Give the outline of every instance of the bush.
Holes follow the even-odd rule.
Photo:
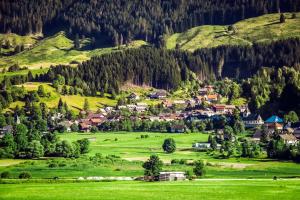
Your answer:
[[[19,179],[31,179],[32,177],[31,173],[29,172],[21,172],[19,175]]]
[[[92,126],[91,128],[91,132],[94,133],[98,132],[99,131],[97,127],[96,126]]]
[[[184,165],[188,164],[187,159],[181,159],[179,162],[179,164]]]
[[[179,164],[180,160],[178,159],[172,159],[171,162],[171,164]]]
[[[10,178],[11,177],[11,173],[9,171],[5,171],[1,173],[0,177],[6,179]]]
[[[205,175],[206,171],[205,169],[205,165],[203,161],[202,160],[198,160],[200,161],[197,161],[194,163],[195,167],[193,170],[193,172],[194,172],[196,176],[200,177]]]
[[[176,148],[176,144],[173,138],[168,138],[167,140],[166,138],[162,146],[163,150],[167,153],[171,153],[175,152]]]
[[[54,168],[58,167],[58,164],[56,163],[51,163],[47,166],[50,168]]]
[[[62,162],[61,163],[60,162],[58,166],[60,167],[64,167],[68,165],[67,164],[63,162]]]

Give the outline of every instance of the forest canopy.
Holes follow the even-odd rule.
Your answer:
[[[150,0],[114,0],[112,4],[110,0],[8,0],[0,0],[0,32],[5,33],[11,32],[21,34],[38,33],[42,33],[46,34],[57,29],[66,29],[74,38],[76,34],[85,35],[91,35],[99,39],[109,41],[113,44],[117,45],[129,42],[133,39],[141,39],[151,42],[158,42],[162,35],[177,32],[182,32],[192,27],[207,24],[230,24],[248,18],[270,13],[285,12],[296,12],[300,10],[300,0],[262,0],[258,1],[252,0]]]

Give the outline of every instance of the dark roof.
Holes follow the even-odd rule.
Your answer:
[[[245,121],[255,121],[259,119],[260,117],[260,115],[258,114],[251,114],[246,117],[243,117],[242,120]]]
[[[300,128],[300,122],[295,122],[297,123],[291,123],[291,128]]]

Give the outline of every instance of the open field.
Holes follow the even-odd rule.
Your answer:
[[[88,99],[90,105],[90,109],[93,111],[97,111],[98,109],[103,107],[106,106],[115,106],[117,102],[116,100],[110,99],[108,94],[106,97],[86,97],[78,95],[62,95],[57,92],[52,86],[50,83],[29,82],[19,86],[24,86],[24,88],[28,91],[37,91],[39,85],[43,85],[46,93],[50,93],[50,97],[45,97],[40,99],[42,103],[43,101],[47,106],[51,108],[56,107],[58,104],[59,98],[63,98],[61,99],[68,104],[69,108],[73,110],[78,113],[83,107],[85,98],[86,99]],[[24,102],[15,102],[10,105],[10,109],[16,107],[17,105],[22,106],[24,105]]]
[[[254,43],[268,43],[282,39],[285,39],[293,37],[300,37],[300,31],[298,27],[300,26],[300,13],[297,13],[298,17],[295,19],[291,19],[291,13],[285,13],[286,19],[286,23],[279,23],[279,14],[272,14],[264,15],[259,17],[247,19],[234,24],[235,29],[235,33],[228,31],[228,26],[214,26],[208,25],[196,27],[182,33],[177,33],[166,37],[166,45],[168,49],[174,49],[179,44],[179,48],[183,50],[194,51],[200,48],[210,48],[219,46],[224,45],[251,45]]]
[[[297,199],[300,194],[300,180],[278,180],[276,181],[270,180],[202,180],[200,181],[170,182],[160,183],[130,182],[103,182],[81,183],[35,183],[11,184],[2,184],[0,188],[0,199],[10,200],[14,199],[27,200],[46,200],[50,199],[63,200],[90,199],[113,200],[117,199],[136,200],[151,200],[155,199],[166,200],[180,200],[184,199],[188,200],[201,199],[211,200],[226,199],[238,200],[242,199],[247,200],[254,199],[258,200],[291,199]]]
[[[18,54],[12,56],[8,56],[0,58],[0,67],[7,67],[17,63],[21,66],[29,66],[29,69],[34,70],[41,68],[47,68],[52,65],[65,64],[70,64],[72,61],[81,62],[88,60],[93,56],[100,55],[129,48],[138,48],[144,45],[147,45],[147,43],[143,41],[134,41],[127,46],[124,45],[119,48],[117,47],[106,47],[94,49],[92,50],[88,49],[88,46],[92,41],[88,38],[81,40],[81,50],[74,49],[74,42],[66,36],[66,34],[62,31],[52,36],[36,42],[32,49],[24,51]],[[15,38],[22,37],[15,34],[9,37],[15,36]]]
[[[34,179],[58,177],[64,179],[92,176],[99,176],[108,177],[112,176],[133,177],[138,177],[143,175],[142,163],[153,154],[159,155],[165,164],[162,170],[169,171],[192,171],[193,167],[189,163],[195,160],[203,159],[208,163],[207,172],[205,178],[223,178],[227,179],[236,178],[271,178],[275,176],[284,178],[300,176],[299,169],[299,164],[292,162],[276,161],[263,158],[257,159],[237,158],[223,159],[219,159],[204,152],[196,152],[191,149],[191,145],[195,142],[201,141],[206,142],[208,135],[199,133],[191,134],[173,134],[151,133],[111,133],[81,134],[70,133],[58,135],[61,139],[73,141],[84,138],[89,138],[91,142],[91,150],[89,154],[77,159],[51,158],[46,158],[38,160],[31,160],[19,162],[15,161],[15,165],[11,165],[12,160],[0,160],[0,172],[7,171],[11,172],[13,178],[17,178],[20,173],[24,171],[30,171]],[[165,138],[174,138],[177,144],[177,151],[172,154],[168,154],[164,153],[161,146]],[[186,164],[170,164],[171,159],[184,159],[189,162]],[[100,161],[96,161],[92,158],[96,153],[100,153],[102,157]],[[48,167],[53,162],[57,163],[57,167]],[[149,138],[141,139],[140,135],[145,135],[149,135]]]

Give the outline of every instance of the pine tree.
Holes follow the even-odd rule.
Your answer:
[[[84,103],[83,110],[85,111],[89,111],[90,107],[88,100],[88,99],[85,98]]]

